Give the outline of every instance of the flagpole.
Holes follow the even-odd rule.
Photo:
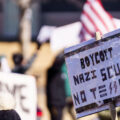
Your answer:
[[[109,110],[111,115],[111,119],[114,120],[118,120],[116,109],[114,103],[115,102],[110,102],[109,105]],[[95,35],[96,40],[100,40],[101,38],[100,32],[96,32]]]

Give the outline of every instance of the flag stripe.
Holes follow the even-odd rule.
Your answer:
[[[82,22],[85,24],[87,24],[85,25],[90,27],[88,29],[92,30],[90,31],[93,32],[96,30],[96,29],[93,22],[87,13],[84,11],[84,13],[81,17]]]
[[[94,27],[94,31],[93,32],[96,30],[99,31],[97,30],[101,31],[99,29],[92,18],[91,18],[89,14],[88,15],[86,11],[84,11],[83,14],[87,17],[90,22],[91,24],[92,22],[92,27]]]
[[[105,26],[106,27],[108,28],[107,31],[113,30],[114,28],[114,24],[112,23],[112,19],[108,14],[102,7],[103,6],[100,6],[98,2],[95,2],[94,8],[96,12],[97,15],[99,15],[99,17]],[[93,6],[93,5],[92,4],[92,6]],[[97,11],[97,9],[98,9],[98,10]],[[102,13],[102,14],[101,15],[101,13]]]
[[[82,24],[82,25],[89,35],[90,34],[92,37],[93,35],[94,34],[90,31],[89,30],[87,26],[86,27],[86,23],[85,25],[83,21]]]
[[[96,10],[96,4],[98,3],[94,3],[94,5],[89,3],[90,6],[92,10],[96,16],[96,18],[97,16],[99,20],[100,18],[100,20],[104,26],[107,32],[108,30],[109,32],[109,29],[104,20],[104,17],[103,19],[99,12],[100,10],[101,9],[97,10],[98,8]],[[98,7],[98,6],[97,5],[97,7]]]
[[[88,40],[94,36],[91,35],[83,28],[80,33],[81,41],[82,42]]]
[[[113,30],[117,28],[117,27],[114,20],[113,21],[113,17],[107,12],[105,10],[103,7],[103,6],[100,0],[86,0],[88,1],[84,4],[83,9],[83,11],[81,15],[81,17],[82,29],[80,33],[80,38],[81,36],[83,42],[83,40],[87,40],[94,36],[95,32],[98,31],[102,34],[104,34]]]
[[[93,18],[94,22],[99,29],[99,30],[102,34],[107,32],[107,31],[101,21],[96,15],[92,9],[91,9],[89,4],[86,4],[84,10],[88,13],[92,20]],[[89,27],[89,26],[88,25],[88,27]]]

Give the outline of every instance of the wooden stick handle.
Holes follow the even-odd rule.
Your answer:
[[[117,114],[115,106],[113,102],[110,102],[109,104],[109,108],[112,120],[118,120]]]
[[[96,40],[100,40],[101,38],[100,32],[96,32],[95,35]]]
[[[115,106],[113,102],[110,102],[109,107],[110,112],[112,120],[118,120],[118,119]],[[100,40],[101,38],[100,32],[96,32],[95,35],[96,40]]]

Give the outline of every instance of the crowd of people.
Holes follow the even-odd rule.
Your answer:
[[[61,52],[55,57],[53,64],[52,62],[52,66],[47,70],[46,80],[47,78],[47,84],[45,89],[47,100],[47,106],[50,113],[51,118],[49,119],[54,120],[62,120],[63,116],[63,112],[66,107],[69,114],[70,114],[72,119],[74,120],[75,118],[74,114],[72,110],[73,104],[72,102],[70,88],[68,80],[67,71],[64,58],[64,54],[65,53]],[[28,61],[25,61],[23,55],[20,53],[16,53],[12,55],[12,60],[14,64],[14,66],[12,69],[9,67],[7,57],[2,55],[0,57],[0,71],[3,72],[15,73],[22,74],[26,74],[26,73],[29,69],[33,63],[36,59],[37,55],[38,57],[38,52],[37,53],[36,51]],[[35,109],[37,110],[37,114],[36,114],[39,118],[41,120],[42,115],[44,115],[44,111],[39,106]],[[36,43],[38,46],[37,51],[38,51],[41,49],[42,44],[38,44]],[[47,42],[49,45],[49,41],[48,39],[45,43]],[[37,78],[35,75],[34,78],[35,76],[37,80]]]

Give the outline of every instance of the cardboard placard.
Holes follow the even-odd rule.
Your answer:
[[[12,93],[15,99],[16,103],[16,108],[15,108],[16,110],[19,114],[22,120],[36,120],[36,114],[37,104],[37,100],[36,83],[35,78],[31,76],[19,74],[10,73],[6,73],[0,72],[0,92],[7,92]]]
[[[71,87],[73,101],[75,109],[77,114],[77,118],[81,117],[101,111],[108,109],[109,109],[108,103],[113,100],[115,101],[117,107],[118,105],[119,107],[120,91],[120,52],[119,54],[120,48],[120,30],[116,30],[116,31],[111,32],[103,36],[103,39],[97,41],[94,39],[88,41],[72,47],[65,49],[65,58],[68,71],[68,74]]]

